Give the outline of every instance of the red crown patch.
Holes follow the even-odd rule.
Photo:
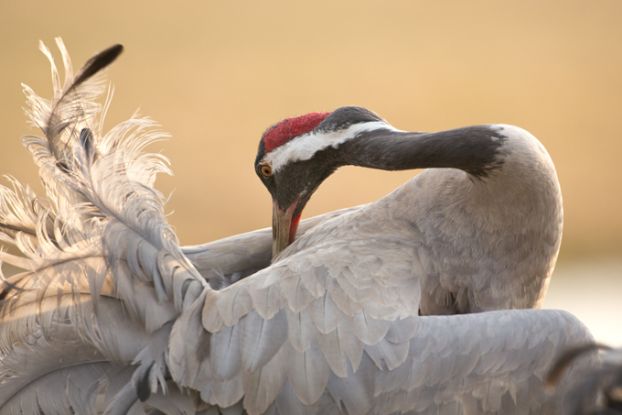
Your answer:
[[[271,127],[264,133],[262,138],[264,145],[265,151],[269,152],[298,136],[309,132],[319,125],[330,113],[328,112],[323,113],[313,112],[301,116],[285,119]]]

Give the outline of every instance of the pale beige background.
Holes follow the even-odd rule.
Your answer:
[[[18,139],[27,131],[21,109],[23,102],[19,84],[23,81],[44,92],[49,93],[48,65],[37,49],[37,40],[63,36],[77,64],[115,41],[125,44],[126,52],[107,74],[118,89],[109,120],[118,122],[138,107],[163,125],[175,138],[159,147],[172,161],[176,176],[159,181],[160,188],[168,193],[174,190],[169,207],[174,213],[170,217],[183,243],[198,243],[270,224],[270,199],[251,169],[258,141],[263,129],[284,117],[351,104],[369,107],[403,130],[437,130],[481,123],[513,123],[528,129],[543,141],[556,163],[564,192],[566,216],[562,263],[591,260],[593,264],[622,260],[622,133],[622,0],[496,1],[242,1],[162,2],[148,1],[0,1],[0,124],[3,129],[0,150],[0,173],[10,173],[29,183],[37,181],[34,167]],[[413,172],[391,173],[345,167],[327,181],[311,201],[305,216],[376,199],[412,176]],[[598,274],[619,285],[622,267],[600,274],[597,267],[588,267],[582,275],[593,285]],[[595,298],[586,304],[590,308],[600,306]]]

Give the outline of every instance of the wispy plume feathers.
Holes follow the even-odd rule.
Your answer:
[[[140,376],[141,397],[166,389],[164,355],[171,324],[185,306],[198,298],[206,283],[182,253],[176,235],[166,220],[163,195],[153,187],[158,173],[172,174],[165,156],[144,152],[147,146],[167,137],[152,120],[135,115],[103,134],[103,120],[113,94],[110,87],[102,106],[100,99],[107,88],[99,74],[121,54],[123,46],[115,45],[95,55],[75,74],[63,41],[55,39],[63,61],[64,77],[63,82],[51,51],[41,42],[40,49],[50,62],[53,90],[52,99],[42,98],[26,85],[22,85],[27,101],[26,113],[30,122],[42,131],[43,137],[27,136],[22,141],[31,153],[44,185],[45,197],[36,196],[30,188],[9,177],[6,186],[0,185],[0,242],[12,251],[0,251],[0,261],[24,269],[21,273],[6,277],[0,274],[0,361],[19,363],[30,354],[55,359],[54,345],[47,340],[60,330],[71,328],[68,338],[75,340],[71,347],[83,344],[95,350],[84,364],[89,365],[89,360],[134,363]],[[132,322],[136,336],[119,337],[107,317],[105,327],[95,323],[116,303]],[[28,378],[15,396],[41,396],[27,386],[47,376],[36,371],[20,374],[3,370],[0,365],[0,384],[18,384]],[[124,387],[119,388],[137,399],[136,376],[129,373]],[[81,376],[89,370],[69,358],[67,365],[75,364]],[[15,407],[0,398],[0,412]],[[61,395],[54,405],[62,407],[70,402]],[[45,333],[43,337],[34,342],[30,340],[37,333]],[[122,397],[110,396],[110,402],[118,402]],[[146,344],[148,333],[158,333]]]

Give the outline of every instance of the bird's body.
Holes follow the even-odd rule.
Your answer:
[[[284,252],[289,255],[307,249],[309,256],[315,247],[330,244],[354,261],[358,258],[356,242],[363,244],[363,249],[373,248],[381,259],[385,257],[407,269],[415,281],[422,286],[422,313],[427,314],[451,314],[500,309],[536,307],[543,295],[554,266],[561,239],[562,217],[561,197],[550,158],[543,152],[517,166],[509,166],[510,161],[489,177],[479,180],[458,169],[429,169],[385,197],[313,228]],[[538,143],[526,132],[514,128],[519,133],[508,140],[525,141],[527,145],[539,151]],[[532,177],[538,174],[536,167],[548,170],[539,177]]]
[[[297,240],[284,252],[289,255],[305,249],[310,256],[314,247],[330,244],[353,261],[357,261],[357,241],[365,250],[369,247],[409,269],[415,285],[422,286],[421,313],[426,314],[450,314],[537,306],[545,293],[561,242],[563,215],[561,192],[553,163],[541,143],[524,129],[506,125],[477,126],[434,133],[408,133],[397,130],[364,109],[344,107],[327,116],[311,131],[292,138],[266,153],[262,142],[256,164],[269,163],[274,169],[272,182],[267,182],[276,204],[293,202],[299,216],[306,200],[323,179],[341,165],[350,164],[391,170],[434,166],[380,200],[354,210],[313,229]],[[333,118],[346,125],[326,132],[327,126],[335,127]],[[269,138],[278,125],[267,132],[264,141]]]
[[[274,200],[274,256],[270,263],[270,236],[265,230],[195,247],[181,248],[165,218],[162,198],[153,188],[154,174],[166,170],[161,157],[141,154],[140,149],[156,137],[145,120],[132,119],[102,137],[91,101],[95,94],[82,84],[99,61],[96,57],[74,78],[70,72],[63,88],[56,82],[52,104],[28,91],[31,118],[46,136],[26,140],[44,178],[49,203],[42,205],[34,194],[16,183],[14,189],[2,188],[0,214],[3,241],[17,246],[22,257],[0,252],[0,258],[26,270],[3,281],[0,296],[0,413],[124,413],[192,413],[306,414],[477,413],[532,414],[555,413],[557,401],[543,390],[545,375],[560,350],[592,340],[588,330],[568,312],[550,310],[504,310],[537,305],[556,258],[561,232],[561,198],[553,166],[539,142],[525,131],[509,126],[483,126],[432,134],[399,132],[366,110],[351,107],[276,125],[261,141],[256,167]],[[296,233],[302,208],[317,186],[341,164],[393,169],[434,166],[380,201],[303,222]],[[560,397],[573,384],[571,376],[559,389]],[[312,140],[297,148],[294,142],[307,134]],[[430,316],[425,314],[471,313],[462,315]],[[570,373],[591,361],[583,360]]]

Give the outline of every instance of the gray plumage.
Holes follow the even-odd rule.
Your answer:
[[[2,279],[0,313],[0,414],[66,413],[198,414],[229,413],[317,414],[466,413],[555,413],[556,400],[543,389],[545,375],[560,350],[592,340],[587,328],[565,311],[501,310],[536,306],[542,297],[558,251],[561,228],[561,199],[553,165],[540,143],[528,133],[514,127],[493,127],[503,137],[504,163],[486,181],[470,179],[466,172],[450,169],[428,170],[378,202],[303,221],[297,240],[270,264],[271,236],[267,229],[196,247],[181,248],[163,213],[163,197],[152,187],[157,173],[169,171],[163,156],[142,153],[144,146],[161,137],[149,120],[132,118],[103,135],[96,98],[101,91],[95,78],[77,84],[69,68],[62,88],[52,58],[55,100],[47,102],[25,86],[30,106],[29,117],[47,136],[25,138],[43,177],[47,198],[41,198],[15,181],[0,191],[0,237],[21,254],[0,253],[0,259],[25,271]],[[575,363],[556,393],[562,395],[573,386],[573,373],[594,363],[590,358]],[[418,316],[420,309],[425,315],[486,310],[482,313],[445,316]],[[63,44],[58,41],[66,69],[71,66]],[[71,90],[72,100],[61,99],[64,90]]]
[[[611,415],[622,414],[622,349],[613,349],[606,346],[593,343],[588,343],[570,349],[561,354],[552,368],[548,375],[548,385],[554,388],[563,380],[573,375],[572,388],[564,395],[557,394],[559,408],[561,413],[572,415],[590,414]],[[601,350],[601,359],[595,364],[584,367],[582,371],[569,374],[565,370],[578,360],[592,357]]]

